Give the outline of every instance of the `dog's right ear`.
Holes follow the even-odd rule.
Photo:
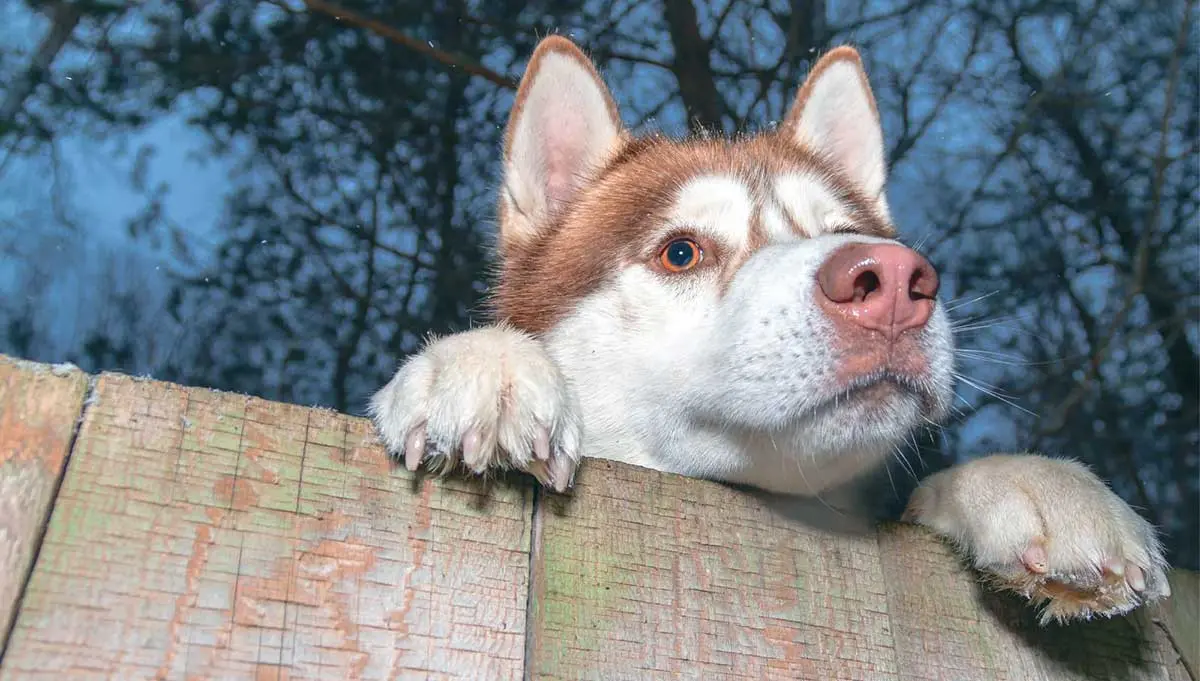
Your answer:
[[[571,200],[593,172],[601,167],[618,147],[624,133],[617,108],[608,89],[589,58],[566,37],[551,36],[542,40],[534,51],[517,92],[505,135],[504,176],[500,202],[500,244],[503,250],[529,242],[539,236],[556,212]]]

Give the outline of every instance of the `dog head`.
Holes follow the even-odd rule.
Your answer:
[[[952,395],[952,339],[946,316],[937,301],[938,273],[920,254],[896,241],[884,192],[886,162],[880,119],[859,55],[847,46],[830,51],[815,65],[783,122],[774,129],[741,139],[636,137],[624,128],[612,96],[588,58],[566,38],[549,37],[536,48],[517,93],[505,138],[503,183],[499,208],[500,275],[494,302],[499,319],[541,337],[573,385],[583,409],[588,453],[694,476],[719,478],[785,492],[816,492],[845,480],[886,457],[916,427],[944,416]]]

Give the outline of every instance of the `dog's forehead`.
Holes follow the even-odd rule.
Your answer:
[[[837,196],[837,188],[832,186],[819,174],[808,169],[798,168],[777,173],[764,170],[758,177],[726,173],[700,173],[686,180],[667,209],[665,230],[684,229],[700,232],[740,248],[752,242],[770,242],[816,236],[839,224],[850,222],[850,207]]]
[[[748,226],[757,208],[758,201],[751,185],[744,177],[726,173],[702,173],[686,179],[665,212],[669,229],[684,228],[707,232],[717,238],[732,238]]]
[[[656,229],[631,231],[629,237],[654,238],[664,231],[686,228],[707,232],[727,242],[766,241],[817,236],[835,225],[885,237],[892,229],[875,210],[872,201],[846,180],[834,164],[806,149],[770,134],[735,140],[704,140],[681,143],[655,139],[634,141],[616,157],[596,189],[602,202],[617,197],[637,214],[663,223]]]

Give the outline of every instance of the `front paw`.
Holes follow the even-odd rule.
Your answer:
[[[1162,550],[1154,528],[1083,465],[1075,461],[1032,455],[993,455],[957,466],[924,479],[910,500],[904,519],[926,525],[963,548],[995,585],[1021,594],[1042,608],[1041,623],[1117,615],[1170,594]]]
[[[372,397],[369,412],[390,454],[403,458],[407,468],[415,471],[424,459],[444,472],[460,462],[475,473],[512,468],[530,472],[544,484],[561,492],[570,487],[580,457],[581,424],[576,407],[563,375],[538,342],[522,332],[503,327],[487,327],[448,336],[433,342],[405,362],[388,384]]]

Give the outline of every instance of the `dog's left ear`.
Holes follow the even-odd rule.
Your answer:
[[[781,132],[792,137],[794,141],[823,154],[843,169],[848,175],[869,197],[878,198],[883,208],[883,190],[886,177],[886,158],[881,125],[875,101],[860,56],[854,48],[843,45],[828,52],[815,64],[790,109]]]

